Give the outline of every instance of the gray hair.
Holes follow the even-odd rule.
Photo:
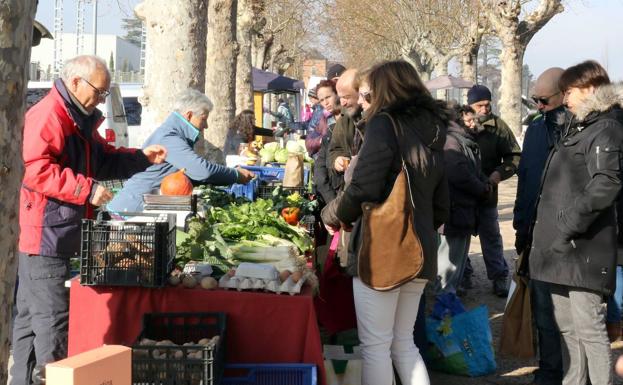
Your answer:
[[[63,66],[61,73],[61,79],[67,84],[73,77],[80,77],[89,80],[92,74],[99,69],[103,69],[110,79],[110,73],[104,60],[94,55],[80,55],[66,61]]]
[[[181,92],[177,97],[174,106],[174,111],[182,114],[189,111],[196,115],[212,112],[213,108],[213,104],[209,97],[197,90],[189,88]]]

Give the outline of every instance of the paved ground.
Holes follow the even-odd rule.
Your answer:
[[[469,309],[481,304],[487,305],[490,315],[490,321],[494,344],[497,353],[502,323],[502,317],[506,300],[495,296],[492,292],[491,282],[487,278],[478,238],[472,238],[470,250],[470,255],[475,272],[474,277],[475,288],[468,292],[468,296],[463,299],[464,305]],[[522,360],[496,356],[498,369],[495,374],[478,378],[468,378],[449,375],[441,373],[431,372],[431,384],[436,385],[451,385],[494,384],[498,385],[515,384],[529,384],[533,378],[532,373],[538,365],[536,360]],[[514,266],[513,259],[516,255],[514,248],[514,232],[512,225],[513,208],[516,188],[516,176],[501,184],[499,194],[499,206],[500,226],[504,242],[505,256],[509,266]],[[623,353],[623,343],[613,344],[613,352],[614,358]],[[615,384],[623,384],[623,381],[619,379]]]

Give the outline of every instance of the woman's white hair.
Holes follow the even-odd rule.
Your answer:
[[[99,69],[103,69],[110,79],[110,73],[104,60],[94,55],[80,55],[66,61],[63,66],[61,73],[61,78],[65,83],[69,82],[72,78],[77,77],[83,78],[89,80],[94,72]]]
[[[206,114],[213,110],[213,104],[209,97],[197,90],[189,88],[181,92],[177,97],[174,106],[174,111],[183,114],[189,111],[195,115]]]

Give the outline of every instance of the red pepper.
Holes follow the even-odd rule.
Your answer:
[[[283,209],[282,208],[281,215],[289,225],[297,225],[299,221],[299,219],[300,209],[296,207],[288,207]]]

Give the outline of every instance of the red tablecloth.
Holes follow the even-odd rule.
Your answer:
[[[187,289],[180,287],[169,287],[160,289],[99,287],[80,286],[77,280],[72,280],[70,295],[69,335],[68,352],[70,356],[107,344],[132,345],[141,331],[143,313],[153,312],[223,312],[227,313],[226,360],[230,363],[313,363],[317,365],[320,384],[325,384],[325,377],[322,348],[311,294],[308,288],[300,295],[295,296],[253,292],[243,292],[219,290]]]

